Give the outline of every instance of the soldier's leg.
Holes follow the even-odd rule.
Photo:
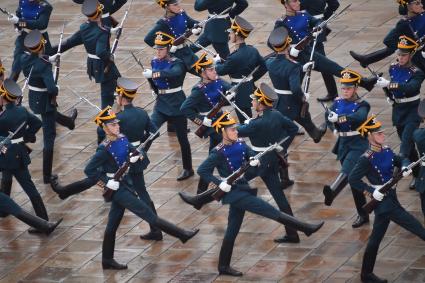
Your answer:
[[[362,55],[357,53],[353,51],[350,51],[350,55],[356,60],[359,61],[360,65],[364,68],[371,64],[379,61],[384,59],[394,53],[395,50],[385,47],[383,48],[378,50],[367,54]]]
[[[54,149],[54,144],[56,136],[56,110],[42,114],[41,115],[42,120],[43,136],[43,180],[44,184],[49,184],[52,176],[53,157]]]
[[[114,93],[116,88],[117,80],[115,79],[110,79],[103,82],[100,84],[101,88],[101,108],[103,109],[107,107],[108,106],[113,106],[114,102]]]
[[[9,196],[1,192],[0,193],[0,204],[1,202],[0,209],[0,213],[6,215],[10,215],[8,214],[15,215],[16,215],[22,210],[20,206],[13,201]],[[5,216],[0,216],[3,217]]]
[[[199,38],[195,41],[199,44],[204,47],[208,47],[211,43],[208,39],[205,33],[203,33],[198,37]],[[193,52],[195,53],[201,50],[202,49],[192,44],[191,46],[190,46]]]
[[[323,81],[324,81],[327,91],[327,95],[323,98],[318,98],[319,101],[330,101],[334,99],[338,96],[338,93],[336,83],[333,75],[329,73],[322,72]],[[316,51],[321,54],[325,56],[326,56],[324,45],[321,41],[320,43],[317,43],[316,47]]]
[[[56,111],[56,122],[61,125],[68,128],[69,130],[73,130],[75,127],[75,120],[77,117],[78,113],[76,108],[74,108],[71,113],[71,116],[67,116],[63,114],[58,111]]]
[[[398,208],[391,211],[389,216],[392,221],[396,223],[403,228],[412,233],[420,238],[425,241],[425,228],[413,215],[406,211],[403,207],[399,206]]]
[[[424,218],[425,221],[425,192],[422,192],[420,193],[421,207]]]
[[[110,211],[108,217],[108,222],[105,229],[103,242],[102,247],[102,265],[103,269],[115,269],[119,270],[123,269],[127,269],[127,265],[123,264],[120,264],[114,260],[114,253],[116,232],[118,228],[124,214],[125,208],[112,200]]]
[[[81,180],[74,182],[64,186],[61,186],[59,183],[58,178],[52,178],[50,184],[54,192],[58,194],[59,198],[63,200],[69,197],[70,196],[77,194],[86,190],[90,188],[96,184],[97,182],[95,179],[85,178]]]
[[[245,211],[230,205],[228,216],[228,223],[219,254],[219,258],[218,267],[219,274],[234,276],[242,276],[241,272],[232,268],[230,265],[234,244],[237,236],[240,230],[244,217]]]
[[[154,109],[152,113],[150,118],[152,122],[156,127],[158,129],[167,121],[167,117],[163,114],[162,113],[157,111]]]
[[[212,45],[216,51],[220,56],[222,59],[226,59],[229,55],[230,54],[230,50],[227,42],[225,43],[219,43],[215,42],[217,43],[212,43]]]
[[[361,272],[361,279],[364,281],[374,277],[373,271],[379,247],[380,244],[387,230],[390,220],[387,215],[375,215],[375,218],[371,235],[370,236],[363,257]]]
[[[239,108],[246,114],[248,115],[246,116],[252,117],[252,110],[251,108],[241,107],[238,105]],[[243,124],[246,119],[239,111],[235,110],[236,113],[239,121],[241,123],[239,124]]]
[[[399,128],[400,128],[400,133],[399,135],[401,140],[400,151],[400,155],[409,159],[410,162],[418,161],[419,157],[415,145],[413,137],[413,133],[419,126],[419,122],[410,122],[403,126],[404,127],[397,127],[397,131],[399,134]],[[419,174],[420,167],[416,166],[413,170],[413,175],[411,183],[408,185],[411,190],[415,189],[415,181]]]
[[[181,174],[177,178],[178,181],[184,180],[194,175],[194,172],[192,166],[192,160],[191,149],[187,134],[187,121],[186,117],[182,116],[177,116],[168,118],[173,121],[176,131],[177,138],[179,143],[182,156],[183,170]]]
[[[24,35],[20,35],[16,38],[15,43],[15,47],[13,55],[14,60],[13,58],[12,69],[9,78],[10,78],[15,81],[17,81],[22,70],[22,68],[20,62],[20,58],[24,51],[25,51],[24,44]]]
[[[326,132],[326,124],[322,125],[319,129],[312,121],[310,112],[307,112],[304,118],[299,116],[294,119],[296,122],[300,124],[304,128],[315,143],[319,143],[321,139]]]
[[[2,177],[1,182],[0,193],[2,193],[10,197],[12,184],[13,177],[11,173],[9,171],[5,170],[1,172]],[[7,217],[9,214],[5,212],[1,212],[0,210],[0,217]]]

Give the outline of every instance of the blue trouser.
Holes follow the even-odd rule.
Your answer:
[[[418,160],[418,155],[415,146],[413,138],[413,132],[418,128],[420,123],[415,121],[411,122],[410,122],[403,125],[396,125],[397,133],[401,141],[400,150],[400,155],[403,155],[404,157],[408,157],[411,162]]]
[[[425,229],[422,225],[416,218],[406,211],[403,207],[400,206],[392,210],[381,214],[375,214],[375,218],[371,235],[370,235],[363,259],[362,273],[367,274],[372,273],[375,264],[376,258],[378,252],[379,246],[386,232],[391,220],[403,228],[409,231],[423,240],[425,240]]]
[[[133,183],[133,187],[137,193],[140,199],[145,202],[149,207],[152,201],[147,191],[145,184],[143,172],[139,172],[141,173],[135,173],[129,174],[131,179]]]
[[[33,182],[27,166],[24,167],[15,169],[7,169],[2,171],[3,177],[10,178],[15,177],[15,178],[29,198],[40,197],[40,195]]]
[[[176,131],[176,135],[180,146],[182,157],[183,168],[187,170],[192,170],[192,162],[191,149],[189,141],[187,135],[187,121],[186,117],[182,116],[170,116],[158,111],[154,109],[154,110],[151,116],[151,120],[154,125],[159,129],[166,121],[170,121],[174,126]]]
[[[117,83],[117,79],[110,79],[108,80],[103,81],[105,82],[100,83],[101,91],[101,108],[104,109],[108,106],[113,106],[115,97],[114,98],[114,94],[116,87]],[[105,133],[101,127],[97,127],[98,144],[103,141],[105,137]]]
[[[336,97],[338,94],[336,83],[334,78],[332,74],[331,73],[321,72],[323,78],[328,94],[329,94]],[[316,46],[316,51],[324,56],[326,56],[325,50],[323,42],[318,42]]]
[[[211,42],[204,33],[199,36],[197,43],[205,47],[209,46],[211,44],[218,54],[222,59],[226,59],[230,53],[230,48],[229,50],[228,42],[223,43],[221,42]],[[191,46],[192,49],[195,53],[199,51],[201,48],[195,46]]]
[[[420,193],[421,206],[422,212],[425,218],[425,192],[422,193]]]
[[[315,51],[313,56],[313,60],[315,63],[314,70],[318,71],[322,73],[327,73],[337,77],[341,77],[341,72],[344,68],[328,58],[317,51]],[[309,46],[304,49],[298,56],[300,64],[304,64],[308,62],[309,62],[312,48]]]
[[[56,113],[57,113],[56,109],[53,111],[42,113],[41,115],[43,134],[43,149],[46,150],[53,150],[54,148],[54,144],[56,136]]]
[[[23,209],[10,198],[10,197],[5,194],[1,192],[0,193],[0,212],[3,213],[14,215],[18,215],[22,210]]]

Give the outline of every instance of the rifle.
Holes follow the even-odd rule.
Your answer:
[[[128,15],[130,9],[132,5],[133,0],[132,0],[129,5],[125,12],[125,13],[118,27],[118,29],[116,33],[116,36],[113,43],[111,50],[111,55],[114,55],[116,50],[118,46],[119,40],[122,34],[123,26],[126,19]]]
[[[152,78],[148,78],[147,80],[149,84],[152,91],[157,95],[158,95],[158,89],[157,87],[154,83]],[[130,52],[134,59],[140,67],[144,70],[145,70],[144,66],[140,60],[140,58],[139,60],[131,50]]]
[[[17,134],[26,123],[26,121],[24,121],[24,122],[20,124],[18,128],[13,132],[9,131],[9,135],[3,139],[0,143],[0,150],[2,151],[5,146],[5,144],[9,143],[13,137],[13,136]]]
[[[249,162],[245,162],[239,169],[235,171],[229,176],[225,180],[227,184],[231,185],[245,173],[248,169],[250,167]],[[290,137],[286,137],[279,142],[269,146],[264,151],[260,152],[254,156],[251,159],[258,160],[267,153],[272,151],[273,150],[278,146],[287,140]],[[212,196],[215,200],[219,201],[222,199],[221,198],[227,193],[222,190],[216,184],[215,191]]]
[[[304,50],[306,46],[310,44],[311,40],[314,38],[313,33],[318,31],[324,28],[331,21],[337,18],[338,17],[348,9],[352,4],[351,3],[348,5],[338,13],[334,12],[328,19],[322,22],[318,25],[312,29],[313,30],[294,46],[294,48],[300,51]]]
[[[30,78],[33,70],[33,66],[32,66],[28,75],[29,76],[25,78],[24,84],[21,90],[22,94],[22,96],[17,99],[16,103],[19,107],[22,103],[24,91],[28,85],[29,81]]]
[[[382,76],[384,74],[382,73],[378,74],[368,66],[367,65],[367,69],[371,72],[371,74],[374,76],[378,78]],[[384,87],[383,89],[386,96],[392,100],[394,103],[394,99],[392,97],[391,99],[391,94],[388,88],[389,87]]]
[[[214,118],[221,109],[222,107],[226,105],[227,101],[225,101],[227,100],[222,98],[206,115],[207,118],[210,119]],[[208,127],[202,124],[201,123],[199,127],[195,132],[195,133],[198,137],[202,138],[205,132],[208,128]]]
[[[224,94],[219,90],[220,93],[229,104],[236,110],[247,120],[251,119],[251,117],[250,117],[235,104],[234,102],[227,98],[225,94]]]
[[[60,69],[61,55],[60,56],[61,47],[63,39],[65,24],[64,22],[61,30],[59,42],[57,50],[57,53],[59,53],[59,55],[56,59],[56,61],[54,73],[54,81],[57,86],[58,82]],[[51,99],[51,104],[55,106],[58,106],[57,101],[56,103],[57,96],[53,96]]]
[[[418,160],[409,164],[407,167],[400,171],[383,185],[383,186],[379,191],[384,194],[388,193],[403,177],[403,173],[412,169],[418,165],[422,162],[425,161],[425,155]],[[366,212],[370,214],[377,206],[380,202],[373,198],[371,200],[362,207]]]
[[[69,90],[76,96],[81,100],[82,100],[86,102],[93,107],[100,111],[102,111],[102,109],[96,105],[86,98],[81,96],[75,92],[72,88],[68,87]]]
[[[0,7],[0,12],[8,16],[8,18],[14,17],[13,16],[13,14],[12,14],[5,9]]]
[[[211,17],[194,25],[193,28],[190,28],[186,30],[183,34],[178,37],[173,41],[173,45],[176,46],[183,44],[187,38],[188,39],[193,33],[192,34],[192,29],[193,29],[201,27],[204,27],[206,23],[217,17],[226,14],[230,9],[231,11],[232,7],[230,7],[218,14],[215,14]]]
[[[214,57],[218,55],[219,54],[217,54],[212,51],[201,45],[197,42],[194,42],[189,39],[189,38],[185,39],[195,46],[201,49],[207,53]],[[224,61],[224,59],[220,58],[221,61]]]

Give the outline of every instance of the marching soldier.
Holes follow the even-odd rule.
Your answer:
[[[60,89],[55,83],[53,75],[51,62],[55,61],[56,55],[50,56],[44,55],[45,45],[46,42],[43,36],[37,29],[27,34],[24,41],[25,46],[29,52],[25,52],[21,58],[21,66],[26,77],[30,76],[28,84],[29,92],[29,106],[35,114],[40,114],[42,119],[43,137],[43,181],[45,184],[49,183],[52,176],[53,155],[54,151],[54,144],[56,136],[56,122],[67,127],[71,130],[75,128],[75,120],[77,116],[77,112],[75,108],[70,118],[58,112],[57,107],[56,98]]]
[[[407,9],[406,16],[399,20],[394,28],[390,30],[384,39],[383,42],[386,47],[368,54],[361,55],[353,51],[350,51],[351,56],[361,64],[362,68],[379,61],[393,54],[397,49],[399,37],[404,35],[417,41],[425,35],[425,15],[423,6],[420,0],[400,0],[400,4]],[[424,72],[425,72],[425,64],[423,52],[416,52],[412,59],[414,64]]]
[[[415,187],[416,191],[420,194],[421,206],[422,212],[424,216],[424,221],[425,219],[425,162],[422,162],[421,165],[418,177],[416,178]],[[414,131],[413,138],[416,144],[418,151],[419,152],[421,156],[425,155],[425,128],[420,128],[422,129],[417,129]]]
[[[144,38],[145,43],[154,48],[157,34],[159,32],[165,33],[171,36],[170,51],[174,57],[178,58],[184,62],[186,69],[196,75],[196,72],[191,71],[191,67],[198,59],[190,47],[185,43],[175,46],[173,44],[174,40],[184,34],[186,30],[191,29],[193,34],[197,35],[201,34],[201,27],[195,28],[194,27],[198,22],[187,15],[187,14],[181,7],[178,0],[156,0],[158,5],[166,11],[164,17],[158,20],[155,25]]]
[[[214,60],[216,64],[216,71],[220,76],[229,75],[231,79],[232,85],[234,85],[240,82],[244,76],[249,76],[247,81],[242,84],[236,91],[235,100],[236,105],[245,113],[252,118],[251,103],[250,95],[255,91],[254,82],[261,78],[267,71],[263,57],[259,53],[257,49],[253,46],[245,44],[245,40],[254,28],[249,22],[240,16],[236,16],[232,21],[229,37],[230,43],[235,44],[236,50],[229,55],[223,63],[220,57],[216,56]],[[246,118],[241,113],[237,112],[238,119],[242,124]],[[258,68],[252,75],[251,73],[258,67]]]
[[[374,209],[375,217],[372,231],[363,257],[363,261],[361,271],[361,278],[362,282],[387,282],[387,280],[382,279],[375,275],[373,271],[379,246],[391,221],[392,221],[421,238],[425,241],[425,229],[416,218],[406,211],[400,204],[397,197],[395,188],[389,190],[385,195],[379,191],[386,182],[392,178],[395,166],[400,167],[406,164],[406,160],[397,155],[388,147],[384,146],[385,138],[384,130],[381,127],[381,123],[371,116],[363,126],[358,130],[368,135],[369,149],[359,159],[349,176],[349,182],[352,187],[372,197],[379,202],[377,207]],[[411,170],[404,170],[403,176],[411,175]],[[371,185],[362,180],[366,176]]]
[[[12,79],[5,79],[0,87],[0,103],[4,109],[0,117],[0,136],[7,137],[11,131],[15,133],[9,143],[1,149],[0,158],[0,171],[10,176],[14,176],[29,198],[37,216],[47,221],[49,220],[47,212],[43,201],[32,180],[28,167],[31,161],[29,156],[28,147],[24,144],[28,142],[34,143],[36,139],[36,133],[40,128],[42,124],[40,120],[34,115],[28,112],[26,108],[16,105],[15,102],[22,94],[20,87]],[[37,233],[42,231],[30,229],[29,233]],[[10,195],[10,191],[3,191],[6,195]]]
[[[301,9],[303,12],[305,11],[315,19],[321,21],[326,20],[337,10],[340,5],[338,0],[301,0]],[[331,101],[335,99],[338,95],[336,84],[332,74],[321,72],[328,93],[325,97],[321,98],[317,98],[317,100],[322,102]],[[332,31],[327,27],[325,27],[323,32],[320,35],[316,44],[316,51],[325,56],[324,42],[327,40],[327,35]]]
[[[305,113],[301,113],[306,102],[309,99],[310,93],[304,93],[301,87],[301,80],[302,72],[308,67],[308,63],[302,66],[290,57],[289,52],[291,39],[288,35],[288,31],[283,27],[278,27],[270,35],[268,40],[269,44],[276,53],[276,57],[271,57],[265,61],[268,69],[269,75],[275,91],[278,95],[278,99],[275,108],[285,116],[295,121],[303,126],[315,143],[319,143],[326,130],[326,125],[319,128],[313,123],[307,107]]]
[[[251,147],[254,151],[259,152],[263,151],[271,144],[278,143],[285,138],[289,138],[280,146],[281,152],[269,152],[261,158],[261,165],[255,174],[246,173],[245,177],[248,181],[256,176],[260,176],[277,204],[280,211],[292,216],[293,213],[289,203],[285,196],[281,187],[282,185],[279,179],[279,172],[286,171],[280,175],[286,177],[286,179],[282,179],[282,183],[288,183],[289,179],[286,162],[280,160],[285,158],[284,156],[298,131],[298,127],[289,119],[282,115],[279,111],[272,109],[273,103],[278,99],[276,94],[266,83],[261,83],[252,96],[252,106],[259,116],[249,120],[245,120],[245,125],[238,126],[237,130],[240,137],[249,137],[252,145]],[[275,242],[282,243],[288,242],[297,244],[300,240],[297,231],[285,225],[286,233],[283,237],[275,239]]]
[[[334,199],[348,183],[348,176],[354,167],[360,157],[368,148],[368,142],[365,136],[357,130],[368,118],[370,107],[369,103],[360,99],[357,93],[359,81],[361,80],[361,76],[355,72],[348,69],[344,70],[340,81],[342,85],[342,91],[339,98],[336,99],[327,113],[327,119],[336,131],[338,138],[332,152],[337,155],[337,159],[341,164],[341,170],[336,178],[330,186],[325,186],[323,190],[325,197],[325,204],[330,205]],[[366,201],[365,196],[355,188],[351,187],[353,198],[358,215],[356,220],[352,224],[352,228],[357,228],[369,222],[369,216],[362,208]]]
[[[206,114],[219,104],[223,99],[222,94],[226,93],[231,88],[230,84],[218,77],[218,76],[215,70],[213,60],[209,59],[206,53],[203,53],[196,62],[193,67],[195,71],[199,73],[201,81],[193,87],[190,96],[188,96],[181,106],[181,110],[186,117],[194,122],[198,125],[208,127],[203,134],[203,138],[210,137],[209,148],[210,151],[221,142],[221,135],[213,130],[212,123],[223,114],[221,110],[213,117],[209,118]],[[207,188],[209,184],[200,179],[198,185],[197,194],[204,192]]]
[[[157,56],[151,62],[152,69],[146,69],[143,73],[144,78],[152,78],[154,83],[158,89],[158,94],[151,118],[154,125],[159,129],[165,121],[171,121],[175,128],[177,137],[179,143],[182,156],[183,167],[183,171],[177,178],[178,181],[184,180],[194,175],[192,164],[191,150],[187,135],[187,120],[180,108],[186,97],[183,91],[182,87],[186,74],[186,70],[183,61],[177,58],[170,56],[169,52],[173,39],[171,35],[158,31],[154,46]]]
[[[197,11],[201,11],[208,10],[209,17],[213,17],[215,13],[219,16],[209,22],[207,22],[202,33],[196,42],[205,47],[212,45],[221,58],[226,59],[230,52],[228,44],[228,30],[231,26],[231,22],[236,16],[241,14],[248,6],[247,0],[228,0],[222,1],[200,0],[196,0],[193,8]],[[220,14],[228,8],[232,8],[225,14]],[[196,52],[199,48],[192,48]]]
[[[400,155],[408,159],[412,162],[418,160],[418,154],[415,148],[413,137],[413,133],[419,126],[422,120],[418,113],[418,108],[420,101],[420,93],[421,85],[425,78],[425,74],[422,71],[412,64],[412,59],[418,46],[415,40],[407,36],[401,36],[399,39],[397,54],[397,62],[392,64],[389,69],[390,80],[380,77],[377,82],[377,86],[387,89],[388,101],[392,106],[392,121],[397,130],[397,133],[401,141],[400,150]],[[413,179],[410,185],[410,189],[414,189],[415,179],[419,173],[416,167],[413,171]]]
[[[24,44],[24,40],[27,34],[34,30],[38,30],[42,33],[45,40],[45,53],[51,55],[53,52],[47,31],[49,21],[53,8],[46,0],[20,0],[19,5],[16,11],[16,14],[8,18],[8,21],[12,22],[19,31],[19,35],[16,39],[15,44],[14,57],[12,65],[12,71],[9,77],[16,82],[22,69],[20,59],[25,50]]]
[[[289,53],[290,56],[297,59],[300,63],[305,64],[309,61],[312,50],[312,46],[306,46],[302,51],[296,49],[294,45],[298,44],[301,40],[312,32],[320,34],[323,30],[314,31],[314,27],[319,23],[319,20],[304,12],[300,12],[300,5],[299,0],[281,0],[281,3],[285,6],[286,12],[284,16],[275,22],[275,28],[284,26],[288,30],[292,46]],[[317,51],[314,51],[313,59],[314,63],[314,69],[322,73],[331,74],[337,77],[341,77],[341,72],[344,68]],[[369,91],[372,90],[377,78],[375,76],[370,78],[362,78],[359,85]],[[334,90],[329,90],[328,88],[328,92],[333,91],[331,95],[337,97],[336,86],[333,86]]]
[[[149,205],[137,197],[138,189],[135,189],[132,178],[136,172],[142,172],[147,166],[149,162],[146,155],[143,151],[135,155],[132,154],[134,148],[126,137],[120,133],[119,121],[114,113],[110,111],[110,105],[96,116],[95,121],[97,125],[103,128],[106,134],[106,138],[98,147],[96,152],[87,165],[84,171],[88,178],[96,181],[99,186],[103,188],[105,200],[112,201],[102,247],[102,265],[103,269],[127,269],[127,265],[120,264],[114,260],[115,235],[126,208],[133,213],[164,232],[178,238],[184,243],[193,237],[200,230],[185,230],[161,218],[151,209]],[[130,171],[119,180],[114,180],[114,175],[121,166],[127,161],[130,162]]]

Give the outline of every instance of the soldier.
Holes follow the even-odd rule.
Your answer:
[[[280,146],[281,152],[269,152],[261,158],[261,165],[255,174],[246,173],[245,177],[248,181],[256,176],[260,176],[277,204],[280,211],[292,216],[293,214],[291,207],[282,190],[282,183],[288,183],[289,179],[286,159],[282,163],[288,148],[298,131],[298,127],[289,119],[284,116],[278,111],[273,109],[273,103],[278,99],[276,94],[266,83],[261,83],[251,97],[253,109],[257,112],[258,116],[249,120],[245,120],[245,125],[241,125],[237,129],[240,137],[249,137],[252,145],[251,147],[254,151],[259,152],[263,151],[271,144],[278,143],[285,138],[289,138]],[[273,240],[278,243],[298,243],[300,240],[296,231],[285,225],[286,233],[283,237]],[[279,179],[279,172],[283,172],[281,175],[286,177],[281,183]]]
[[[301,0],[301,10],[305,11],[315,19],[321,21],[327,20],[338,8],[340,5],[338,0]],[[322,102],[331,101],[335,99],[338,95],[336,84],[332,74],[322,72],[322,77],[328,92],[326,96],[322,98],[317,98],[317,100]],[[316,44],[316,51],[325,56],[324,42],[327,40],[327,35],[332,31],[327,27],[325,27],[323,32],[320,35]]]
[[[14,57],[12,65],[12,71],[9,77],[15,81],[17,81],[22,68],[20,59],[25,50],[24,45],[24,39],[29,32],[33,30],[38,30],[42,33],[45,40],[45,53],[50,55],[54,53],[53,49],[52,49],[47,30],[51,13],[53,9],[51,5],[45,0],[20,0],[19,5],[16,11],[16,14],[7,19],[16,26],[19,31],[19,35],[16,39],[15,44]]]
[[[177,46],[173,45],[173,41],[183,34],[187,29],[192,29],[193,34],[197,35],[201,34],[201,27],[195,28],[194,27],[198,22],[187,15],[187,14],[181,7],[178,0],[156,0],[158,5],[166,11],[164,17],[158,20],[155,25],[144,38],[145,43],[152,47],[154,47],[156,39],[157,33],[160,32],[170,35],[172,40],[170,50],[174,57],[181,59],[184,62],[186,69],[196,75],[196,72],[191,71],[191,67],[198,59],[190,47],[185,42]]]
[[[165,121],[171,121],[175,127],[177,138],[180,145],[183,165],[183,172],[177,178],[178,181],[184,180],[194,175],[192,167],[192,159],[190,146],[187,135],[187,120],[180,108],[186,97],[183,91],[182,87],[186,73],[184,63],[180,59],[170,56],[169,52],[173,40],[172,36],[158,31],[154,46],[157,56],[151,62],[152,69],[146,69],[143,73],[144,78],[152,78],[154,83],[158,89],[158,94],[151,118],[154,125],[159,129]]]
[[[224,99],[222,96],[226,91],[230,89],[230,84],[218,77],[213,64],[213,61],[207,57],[206,52],[199,57],[193,68],[200,74],[201,81],[192,88],[191,95],[186,98],[181,107],[181,110],[186,117],[200,126],[202,125],[208,128],[203,134],[203,137],[209,137],[209,151],[210,151],[221,142],[221,135],[213,130],[212,123],[223,114],[220,110],[213,118],[209,118],[205,115],[222,100]],[[204,192],[207,188],[209,184],[200,179],[198,185],[197,194]]]
[[[292,46],[289,53],[291,57],[296,58],[300,63],[305,64],[309,61],[312,50],[312,46],[306,46],[302,51],[296,49],[294,45],[298,44],[303,38],[307,36],[313,31],[319,36],[323,29],[316,31],[313,29],[319,22],[319,20],[304,12],[300,12],[300,4],[299,0],[281,0],[281,3],[285,6],[286,12],[284,16],[275,22],[275,28],[284,26],[287,29],[292,40],[291,42]],[[314,63],[314,69],[322,73],[331,74],[334,76],[341,77],[341,72],[344,68],[317,51],[314,51],[313,59]],[[369,91],[372,90],[377,78],[375,76],[370,78],[362,78],[359,85]],[[332,91],[336,91],[336,85]],[[337,96],[336,92],[332,96]]]
[[[302,66],[292,59],[289,54],[289,51],[291,39],[288,35],[288,31],[283,27],[279,27],[271,33],[268,40],[269,44],[276,53],[276,57],[271,57],[265,61],[275,91],[278,95],[278,100],[274,107],[285,116],[295,121],[303,126],[315,143],[319,143],[326,130],[326,125],[319,128],[313,123],[308,108],[302,116],[303,105],[310,97],[310,93],[304,93],[301,87],[301,80],[302,72],[308,67],[308,63]]]
[[[360,63],[363,68],[375,62],[377,62],[391,55],[397,50],[398,41],[400,36],[404,35],[417,41],[425,35],[425,15],[423,6],[420,0],[400,0],[400,4],[405,7],[407,11],[406,16],[399,20],[396,25],[386,36],[383,41],[385,48],[367,54],[361,55],[353,51],[350,51],[351,56]],[[425,72],[425,64],[423,52],[416,52],[412,59],[414,64],[424,72]]]
[[[123,216],[125,209],[129,209],[133,213],[164,232],[178,238],[184,243],[193,237],[200,230],[187,230],[180,228],[169,222],[157,216],[150,206],[136,196],[138,189],[135,190],[132,178],[135,172],[140,172],[147,167],[149,161],[146,155],[143,151],[138,155],[130,155],[134,149],[128,139],[120,133],[119,121],[114,113],[110,111],[110,105],[97,115],[95,119],[96,124],[104,129],[106,134],[106,138],[98,147],[96,152],[87,165],[84,171],[88,178],[96,181],[99,186],[104,189],[104,196],[107,201],[112,201],[104,237],[102,251],[102,265],[103,269],[127,269],[127,265],[117,263],[113,258],[116,232]],[[130,169],[129,174],[124,175],[120,181],[113,179],[114,173],[128,160],[130,163]]]
[[[215,13],[219,16],[206,23],[203,32],[196,42],[205,47],[212,45],[221,58],[226,59],[230,52],[228,44],[228,30],[231,26],[231,22],[236,16],[241,14],[248,6],[247,0],[227,0],[223,1],[205,0],[196,0],[193,8],[197,11],[201,11],[208,10],[209,17],[213,17]],[[231,8],[226,14],[221,14],[224,10]],[[195,52],[200,49],[192,47]]]
[[[400,167],[407,163],[401,157],[397,155],[388,147],[384,146],[385,138],[384,130],[381,127],[381,123],[371,116],[363,126],[358,130],[362,133],[367,134],[369,143],[369,149],[359,159],[349,176],[349,182],[352,187],[372,197],[379,202],[378,206],[374,209],[375,214],[375,218],[372,231],[363,257],[363,261],[361,271],[361,278],[362,282],[387,282],[387,280],[382,279],[375,275],[373,271],[380,243],[382,240],[391,221],[392,221],[421,238],[425,241],[425,229],[416,218],[406,211],[400,204],[397,197],[395,188],[390,189],[385,195],[379,191],[387,181],[393,177],[394,166]],[[411,174],[411,170],[405,170],[402,176],[407,176]],[[363,181],[363,177],[367,177],[370,185]]]
[[[33,215],[24,210],[15,202],[7,195],[1,192],[0,193],[0,217],[4,217],[1,215],[12,215],[23,222],[44,234],[50,235],[62,221],[63,219],[58,220],[56,223],[49,222],[43,219]]]
[[[420,194],[421,206],[422,212],[424,216],[424,221],[425,219],[425,162],[422,162],[421,165],[418,177],[416,178],[415,187],[416,191]],[[414,131],[413,138],[419,152],[421,156],[425,156],[425,128],[420,128],[422,129],[417,129]]]
[[[253,167],[260,165],[257,159],[249,159],[255,154],[249,146],[242,140],[238,138],[238,134],[236,121],[232,118],[228,112],[226,112],[214,122],[213,126],[217,132],[222,132],[223,141],[219,145],[211,151],[207,159],[198,167],[198,174],[206,181],[214,183],[218,188],[226,193],[222,200],[222,204],[230,204],[228,219],[228,224],[219,254],[218,270],[220,274],[235,276],[242,276],[241,272],[231,267],[230,264],[234,243],[239,232],[246,211],[260,215],[292,228],[303,232],[308,236],[320,229],[323,223],[315,224],[304,223],[293,217],[278,210],[260,198],[256,197],[256,190],[250,188],[245,178],[241,178],[233,184],[228,184],[225,179],[236,171],[247,161]],[[212,196],[217,190],[211,189],[201,194],[193,197],[183,192],[179,193],[183,200],[199,209],[203,205],[214,200]],[[216,167],[219,174],[222,179],[216,177],[212,174]]]
[[[400,151],[401,156],[408,159],[412,162],[418,160],[418,154],[415,148],[413,137],[414,130],[418,128],[422,120],[418,113],[418,108],[420,101],[420,91],[422,82],[425,78],[425,74],[422,71],[412,64],[412,59],[418,47],[416,41],[407,36],[401,36],[399,39],[397,54],[397,62],[392,64],[389,69],[390,80],[380,77],[377,82],[377,86],[387,89],[388,102],[392,105],[392,121],[397,130],[397,134],[401,140]],[[413,169],[413,178],[409,188],[414,189],[415,179],[418,175],[419,168]]]
[[[28,84],[29,92],[29,106],[34,113],[41,115],[43,132],[43,182],[46,184],[50,183],[52,175],[53,156],[54,150],[54,144],[56,136],[56,121],[67,127],[71,130],[75,128],[75,120],[77,116],[77,112],[75,108],[70,118],[58,112],[56,100],[59,91],[59,87],[55,83],[53,75],[51,62],[55,61],[56,55],[48,57],[44,55],[45,41],[44,37],[37,29],[27,34],[24,41],[25,46],[29,52],[25,52],[21,58],[21,66],[26,77],[30,76]]]
[[[28,167],[31,161],[29,155],[28,149],[25,144],[28,142],[34,143],[36,139],[35,135],[42,125],[41,121],[34,115],[28,112],[26,108],[15,104],[16,99],[23,95],[19,86],[12,79],[5,79],[0,88],[0,104],[5,109],[0,116],[0,136],[5,137],[11,132],[17,131],[21,124],[25,124],[12,138],[9,144],[1,149],[0,158],[0,169],[3,173],[14,177],[28,196],[34,209],[36,215],[41,218],[47,221],[49,220],[43,201],[32,180]],[[31,233],[43,232],[31,229],[28,231]],[[10,191],[3,191],[6,195],[10,195]]]
[[[244,76],[249,76],[258,66],[258,69],[237,89],[236,93],[235,102],[238,107],[250,117],[252,117],[251,104],[251,100],[250,95],[255,91],[254,82],[261,78],[267,71],[263,57],[259,53],[257,49],[253,46],[245,44],[245,40],[254,28],[249,22],[240,16],[236,16],[232,21],[229,37],[230,43],[235,44],[236,50],[231,53],[223,63],[220,57],[216,56],[214,60],[216,64],[216,71],[220,76],[229,75],[231,79],[232,85],[234,85],[240,82]],[[241,113],[237,112],[238,119],[242,124],[245,118]]]
[[[340,80],[342,87],[342,91],[339,98],[336,99],[327,113],[327,120],[333,127],[338,136],[337,141],[332,151],[337,157],[341,164],[341,170],[336,178],[330,186],[325,186],[323,190],[325,197],[325,204],[330,205],[336,196],[348,183],[348,176],[354,167],[360,157],[368,148],[368,141],[357,129],[367,120],[370,109],[369,103],[359,97],[357,93],[359,81],[361,80],[361,75],[351,70],[345,69]],[[357,228],[369,222],[369,216],[362,208],[366,201],[365,196],[355,188],[351,187],[353,198],[358,215],[356,220],[352,224],[352,228]]]

